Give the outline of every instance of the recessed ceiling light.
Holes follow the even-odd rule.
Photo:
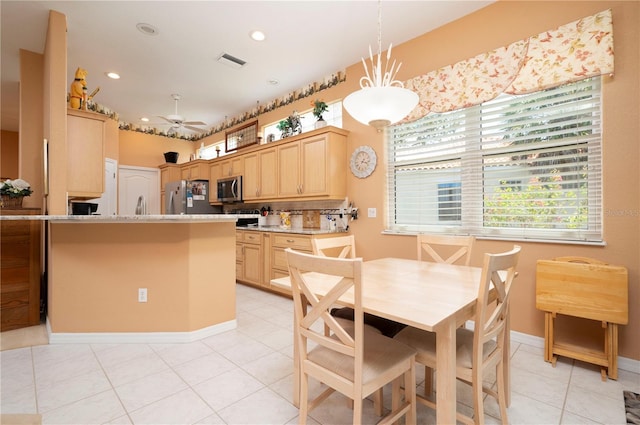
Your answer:
[[[278,85],[279,83],[279,81],[275,79],[270,79],[272,80],[268,80],[268,84],[273,85]]]
[[[136,23],[136,28],[141,32],[146,35],[157,35],[158,31],[153,25],[145,23],[138,23],[137,25]]]
[[[120,75],[114,72],[106,72],[105,75],[110,78],[113,79],[120,79]]]
[[[264,41],[266,37],[264,33],[263,32],[258,30],[255,30],[250,33],[250,36],[253,40],[258,41]]]
[[[145,117],[143,117],[139,119],[141,120],[139,121],[145,122],[149,122],[149,118]]]

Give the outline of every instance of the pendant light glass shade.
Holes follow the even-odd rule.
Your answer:
[[[362,60],[366,75],[360,79],[361,89],[347,96],[343,101],[343,106],[351,116],[363,124],[370,125],[380,131],[385,127],[401,120],[409,114],[419,102],[419,96],[414,92],[404,88],[403,83],[394,79],[401,66],[401,62],[396,66],[395,59],[391,64],[391,44],[389,47],[383,72],[381,53],[381,3],[379,0],[378,5],[378,53],[375,63],[371,47],[369,47],[371,66],[370,73],[364,58]]]
[[[364,87],[346,97],[343,101],[343,105],[349,114],[355,119],[363,124],[370,125],[380,131],[385,127],[401,120],[411,112],[417,104],[419,99],[416,93],[403,87],[387,86],[381,87]]]

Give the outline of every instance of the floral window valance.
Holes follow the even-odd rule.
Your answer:
[[[594,76],[613,72],[614,66],[612,18],[610,9],[596,14],[511,44],[408,80],[404,83],[405,87],[418,93],[420,98],[418,106],[404,119],[405,123],[425,116],[430,112],[446,112],[479,104],[497,97],[500,93],[523,94],[541,90]]]

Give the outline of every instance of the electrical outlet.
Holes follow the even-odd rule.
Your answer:
[[[377,214],[377,209],[375,208],[368,208],[368,217],[371,218],[376,218]]]
[[[147,301],[147,288],[139,288],[138,291],[138,302],[142,303],[146,303]]]

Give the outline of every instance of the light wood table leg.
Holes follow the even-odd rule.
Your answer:
[[[456,327],[455,320],[450,320],[436,330],[436,344],[437,366],[436,393],[437,407],[436,416],[438,424],[456,424]]]
[[[504,380],[505,392],[506,406],[509,407],[511,402],[510,381],[510,358],[511,354],[510,349],[510,310],[507,313],[505,324],[505,337],[503,353],[503,360]]]
[[[608,323],[607,327],[608,359],[609,366],[608,369],[608,374],[609,378],[616,380],[618,379],[618,368],[617,364],[618,350],[618,325],[614,323]]]

